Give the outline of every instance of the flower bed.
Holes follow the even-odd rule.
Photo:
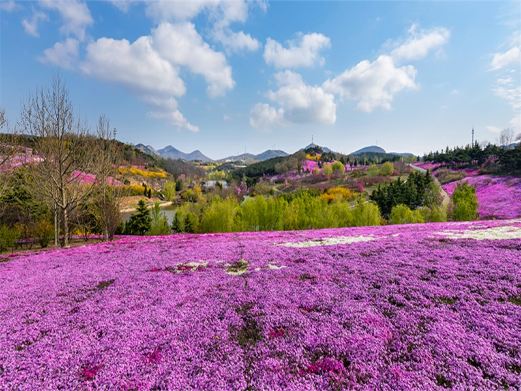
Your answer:
[[[445,191],[451,196],[458,183],[466,182],[475,187],[478,200],[479,213],[480,219],[501,218],[514,218],[521,217],[521,178],[492,176],[486,175],[476,175],[457,181],[451,182],[442,186]]]
[[[280,390],[349,389],[488,389],[521,388],[521,221],[485,221],[469,223],[410,225],[308,231],[138,237],[122,237],[116,242],[0,258],[0,389],[120,389],[219,390],[242,389]]]

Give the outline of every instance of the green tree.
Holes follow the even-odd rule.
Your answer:
[[[333,174],[333,168],[331,164],[325,164],[322,170],[323,174],[329,177]]]
[[[475,188],[466,183],[460,183],[456,188],[451,198],[451,216],[454,221],[467,221],[476,220],[478,217],[478,203]]]
[[[172,181],[166,181],[163,186],[162,192],[166,201],[174,201],[176,194],[176,183]]]
[[[208,204],[208,205],[203,211],[201,218],[200,228],[202,232],[231,232],[234,228],[235,217],[238,207],[236,199],[230,198],[224,199],[216,198]]]
[[[166,217],[164,213],[162,213],[160,207],[159,202],[156,202],[153,207],[150,214],[151,220],[150,224],[150,228],[148,232],[149,235],[166,235],[171,233],[171,229],[169,225]]]
[[[133,214],[125,225],[124,233],[132,235],[144,235],[150,230],[151,226],[151,220],[150,213],[144,201],[145,200],[140,200],[136,209],[136,212]]]
[[[400,204],[393,207],[390,215],[389,222],[392,224],[398,224],[419,223],[424,223],[424,218],[420,210],[411,210],[408,206],[403,204]]]
[[[356,204],[352,211],[352,226],[372,226],[381,225],[382,219],[379,209],[378,205],[373,202],[369,202],[362,199],[359,199]]]
[[[394,170],[394,166],[392,162],[386,162],[381,166],[380,170],[380,174],[384,176],[389,176],[393,174]]]
[[[344,174],[345,170],[345,166],[339,161],[335,161],[332,165],[333,174],[339,176]]]

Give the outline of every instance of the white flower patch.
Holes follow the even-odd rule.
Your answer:
[[[281,246],[296,248],[302,248],[322,246],[332,246],[336,245],[349,244],[361,242],[366,242],[371,241],[377,239],[373,236],[362,236],[341,236],[325,238],[299,242],[286,242],[278,244]]]
[[[521,227],[513,226],[501,226],[495,227],[482,229],[468,230],[456,231],[458,230],[450,230],[438,232],[436,234],[444,236],[451,239],[464,239],[487,240],[498,240],[517,239],[521,239]]]
[[[267,266],[269,270],[280,270],[285,268],[288,266],[281,265],[283,266],[279,266],[274,264],[269,263],[271,264],[267,264],[269,265]]]

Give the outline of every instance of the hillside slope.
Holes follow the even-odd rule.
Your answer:
[[[7,389],[63,388],[68,389],[269,389],[277,390],[400,389],[479,389],[520,388],[521,310],[521,221],[494,221],[473,223],[410,225],[308,231],[123,238],[115,242],[4,258],[0,264],[0,329],[9,330],[0,337],[1,384]]]

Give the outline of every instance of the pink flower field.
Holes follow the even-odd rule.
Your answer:
[[[0,265],[0,389],[33,390],[59,389],[178,390],[330,390],[495,389],[521,389],[521,220],[372,227],[291,232],[273,232],[122,238],[116,241],[69,249],[5,256]]]
[[[516,218],[521,217],[521,178],[484,175],[478,175],[474,176],[469,176],[459,181],[452,182],[442,186],[445,191],[451,196],[458,183],[465,182],[475,187],[478,200],[479,215],[481,219],[502,218]]]

